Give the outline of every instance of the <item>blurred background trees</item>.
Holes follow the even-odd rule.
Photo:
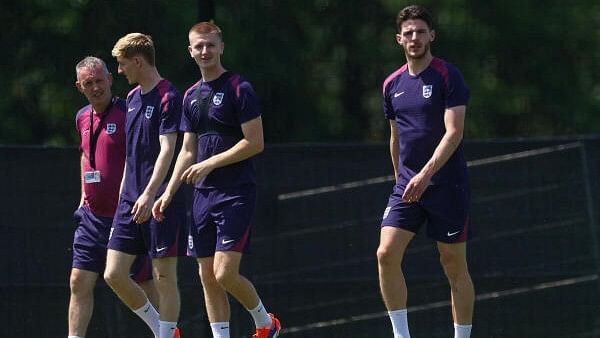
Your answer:
[[[215,22],[223,28],[226,46],[223,62],[226,67],[243,75],[252,82],[261,99],[267,142],[382,142],[388,138],[388,128],[381,109],[381,85],[386,76],[404,63],[403,51],[394,42],[396,13],[411,2],[386,0],[279,0],[214,0]],[[437,36],[432,53],[458,66],[471,89],[472,97],[468,110],[466,138],[549,136],[600,132],[600,3],[578,0],[569,2],[521,0],[447,0],[421,2],[433,11],[437,22]],[[74,114],[86,101],[75,89],[75,63],[89,54],[104,58],[115,76],[114,93],[124,98],[129,88],[125,80],[116,74],[116,63],[110,54],[114,41],[128,32],[138,31],[153,35],[157,48],[157,64],[161,74],[172,81],[182,92],[199,78],[199,71],[187,53],[187,31],[198,19],[199,0],[155,1],[111,0],[22,0],[0,3],[0,18],[4,24],[0,39],[5,51],[0,56],[0,91],[0,144],[75,145]]]

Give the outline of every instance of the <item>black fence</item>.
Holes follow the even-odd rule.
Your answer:
[[[472,220],[474,236],[469,245],[469,262],[477,293],[473,337],[600,337],[599,219],[600,215],[600,137],[575,137],[559,139],[470,141],[465,144],[472,184],[473,203]],[[299,144],[269,146],[256,162],[260,185],[258,210],[252,241],[252,253],[245,257],[243,273],[253,280],[267,308],[282,318],[284,337],[391,337],[391,329],[378,290],[375,252],[378,242],[380,219],[393,184],[392,171],[386,144]],[[0,147],[0,173],[3,183],[0,198],[0,314],[13,336],[42,337],[65,337],[73,224],[71,215],[79,200],[78,152],[73,148]],[[409,323],[413,337],[450,337],[452,328],[448,287],[439,264],[434,244],[420,233],[410,246],[403,264],[409,290]],[[87,338],[148,337],[151,332],[121,303],[101,280],[96,288],[96,306]],[[183,337],[210,337],[196,265],[192,259],[182,259],[180,265],[180,287],[182,295],[181,329]],[[252,333],[251,317],[232,300],[232,337],[250,337]]]

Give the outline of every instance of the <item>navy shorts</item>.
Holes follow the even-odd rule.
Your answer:
[[[214,256],[215,251],[226,251],[247,252],[249,248],[249,242],[251,230],[251,222],[254,215],[256,202],[256,186],[251,186],[220,189],[194,189],[193,214],[193,221],[188,242],[188,255],[195,257],[207,257]]]
[[[113,219],[108,217],[95,216],[87,206],[83,206],[74,211],[74,219],[76,223],[76,229],[74,234],[73,247],[73,256],[72,267],[83,270],[95,272],[101,274],[104,272],[106,261],[106,255],[108,239]],[[131,276],[137,282],[141,282],[152,279],[152,274],[151,261],[147,255],[141,255],[136,258],[131,270]]]
[[[400,228],[417,234],[423,224],[427,223],[427,236],[443,243],[455,243],[464,242],[471,238],[471,230],[469,223],[470,192],[468,186],[456,185],[431,185],[426,190],[419,201],[412,203],[407,203],[402,200],[402,195],[406,187],[395,185],[382,218],[381,226],[390,226]]]
[[[152,259],[156,258],[185,256],[186,252],[185,240],[187,236],[185,205],[181,199],[174,198],[172,202],[165,211],[165,218],[162,222],[158,222],[152,216],[147,222],[140,224],[135,223],[131,212],[134,202],[123,199],[120,200],[113,222],[107,248],[133,255],[148,254]]]

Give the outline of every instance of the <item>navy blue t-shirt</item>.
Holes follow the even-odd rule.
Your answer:
[[[136,87],[128,94],[127,101],[126,130],[126,164],[125,181],[121,197],[129,201],[136,201],[139,196],[145,189],[152,175],[156,161],[161,149],[158,136],[171,133],[178,133],[181,116],[181,97],[174,86],[169,81],[162,79],[149,93],[141,94],[141,86]],[[168,175],[157,192],[157,196],[161,195],[165,189],[181,146],[181,138],[179,137]]]
[[[193,85],[186,91],[183,101],[182,116],[180,129],[184,132],[193,132],[198,134],[198,142],[197,163],[227,150],[239,142],[240,137],[232,134],[217,132],[211,132],[211,127],[207,126],[207,121],[211,119],[224,128],[234,130],[239,130],[242,124],[261,116],[257,97],[250,83],[237,74],[226,72],[214,81],[205,82],[201,80]],[[210,174],[196,183],[195,188],[213,188],[236,187],[247,185],[255,185],[255,171],[252,157],[233,164],[213,170]]]
[[[386,78],[383,84],[383,105],[385,117],[390,120],[396,120],[399,144],[399,152],[398,185],[405,186],[415,174],[417,174],[430,159],[446,131],[444,121],[445,110],[452,107],[466,105],[469,99],[469,91],[459,70],[452,65],[439,58],[433,58],[429,66],[418,75],[410,75],[406,64]],[[460,184],[467,183],[466,163],[461,143],[443,167],[438,170],[432,177],[431,184]]]

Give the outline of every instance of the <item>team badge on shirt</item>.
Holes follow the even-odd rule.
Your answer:
[[[432,89],[433,85],[424,85],[422,89],[422,94],[424,98],[430,98],[432,94]]]
[[[148,119],[150,119],[152,116],[154,109],[154,107],[153,106],[150,106],[146,107],[146,108],[144,116]]]
[[[106,133],[110,135],[110,134],[114,134],[117,130],[117,126],[116,123],[107,123],[106,128]]]
[[[225,93],[219,92],[215,94],[213,98],[213,104],[217,106],[221,104],[223,100],[224,94]]]

